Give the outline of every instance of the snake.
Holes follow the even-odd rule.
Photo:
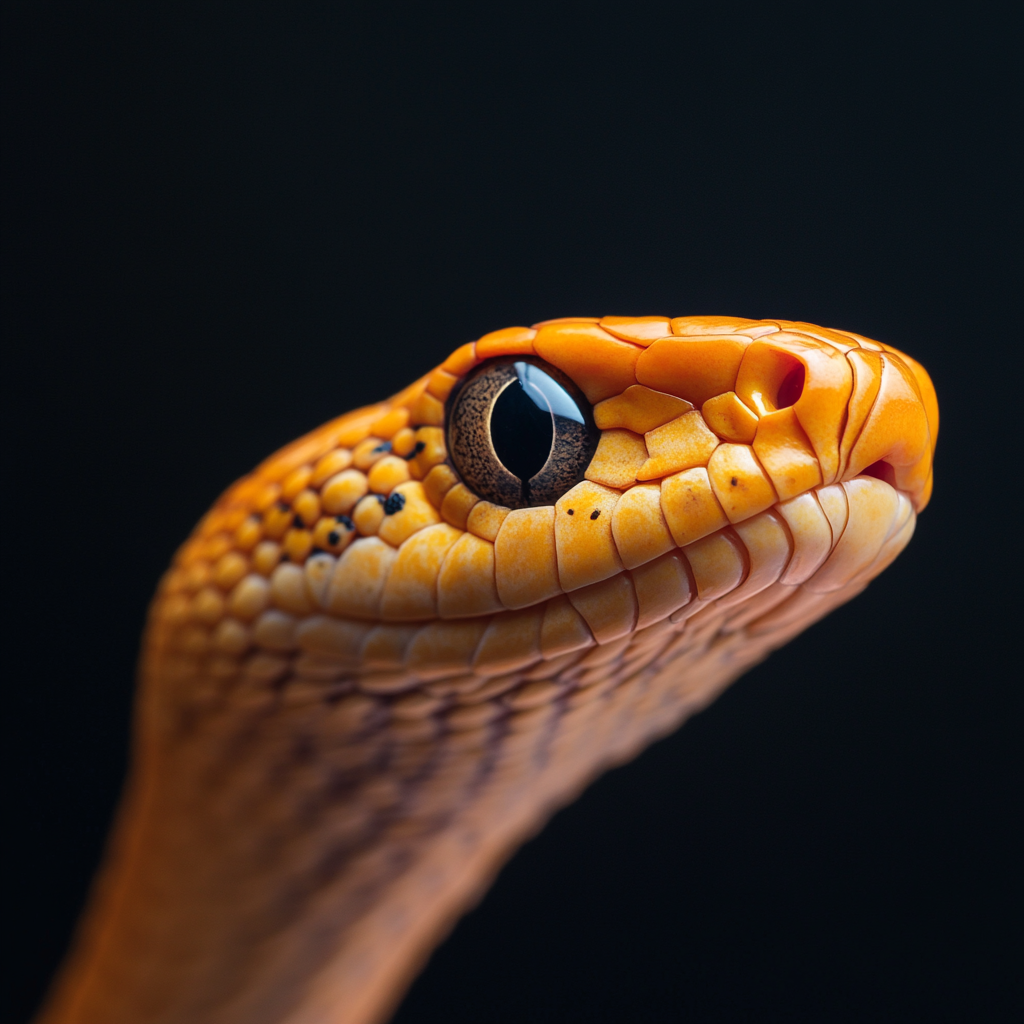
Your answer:
[[[382,1024],[457,918],[478,900],[515,849],[606,769],[624,763],[708,704],[749,667],[865,588],[905,547],[932,492],[939,405],[928,373],[906,353],[855,333],[801,322],[721,316],[568,317],[494,331],[456,349],[440,365],[392,398],[341,416],[285,447],[226,490],[177,552],[152,601],[141,652],[128,781],[102,864],[68,957],[37,1020],[42,1024]]]

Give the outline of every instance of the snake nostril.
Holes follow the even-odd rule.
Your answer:
[[[779,387],[776,403],[777,409],[787,408],[795,404],[801,396],[805,382],[805,369],[803,364],[797,364],[785,377]]]
[[[870,476],[878,479],[888,484],[895,489],[896,485],[895,472],[893,467],[889,463],[882,461],[877,461],[860,472],[862,476]]]

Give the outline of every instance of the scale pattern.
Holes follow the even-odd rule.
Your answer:
[[[799,323],[718,317],[572,318],[495,332],[456,350],[441,366],[392,399],[341,417],[285,448],[227,491],[179,551],[154,600],[143,653],[132,778],[107,860],[72,957],[42,1018],[46,1022],[371,1022],[384,1020],[431,949],[520,842],[602,770],[626,760],[704,706],[749,666],[865,587],[905,547],[930,493],[938,411],[931,380],[912,358],[858,335]],[[584,479],[552,505],[510,511],[478,497],[459,479],[445,449],[446,400],[459,380],[485,358],[535,354],[568,375],[591,401],[602,438]]]

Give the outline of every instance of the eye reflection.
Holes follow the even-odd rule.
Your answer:
[[[512,508],[553,503],[582,477],[596,447],[598,433],[593,424],[590,406],[572,382],[552,367],[523,359],[499,361],[481,368],[453,395],[449,413],[449,449],[454,464],[468,486],[484,498]]]

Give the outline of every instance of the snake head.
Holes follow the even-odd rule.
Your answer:
[[[718,317],[568,318],[493,332],[458,348],[437,368],[388,401],[341,417],[277,453],[225,494],[180,552],[155,608],[154,635],[188,662],[207,658],[219,671],[333,677],[368,692],[422,699],[421,684],[448,679],[450,692],[476,692],[466,718],[497,713],[489,680],[499,677],[508,693],[540,680],[525,678],[533,667],[682,621],[713,605],[734,611],[729,629],[753,623],[764,632],[820,614],[823,594],[844,600],[889,563],[907,542],[932,489],[932,454],[939,424],[935,391],[925,371],[907,355],[858,335],[802,323]]]

